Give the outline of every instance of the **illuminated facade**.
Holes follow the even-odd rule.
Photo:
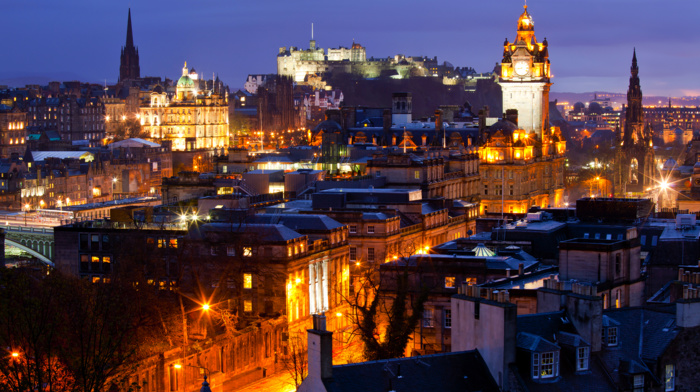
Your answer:
[[[402,79],[417,76],[431,76],[430,70],[437,67],[437,58],[418,57],[398,55],[387,58],[376,59],[372,58],[368,60],[366,54],[366,49],[358,43],[353,43],[351,48],[341,48],[325,50],[316,46],[316,41],[312,38],[308,49],[302,49],[295,47],[281,47],[277,56],[277,75],[291,77],[297,83],[307,83],[310,76],[331,73],[346,73],[358,75],[364,78],[376,78],[383,74],[391,74],[393,79]]]
[[[20,156],[25,153],[25,142],[27,134],[26,125],[27,127],[27,113],[23,112],[17,107],[11,107],[0,104],[0,157],[5,158],[10,157],[12,153],[16,153]]]
[[[501,120],[482,134],[486,141],[480,149],[480,171],[482,184],[481,201],[481,213],[525,213],[532,206],[549,207],[560,207],[564,205],[564,172],[566,144],[558,127],[553,127],[540,139],[534,132],[528,133],[516,126],[517,121]]]
[[[642,106],[642,93],[640,85],[636,55],[636,50],[633,55],[630,80],[627,96],[628,104],[625,113],[624,132],[619,136],[617,149],[614,185],[616,196],[642,196],[653,189],[657,184],[658,171],[654,165],[655,157],[652,140],[653,136],[653,131],[649,125],[645,126],[644,113]]]
[[[548,115],[549,106],[550,68],[546,38],[542,43],[538,43],[534,34],[534,23],[525,5],[525,10],[518,19],[517,37],[513,43],[505,42],[500,81],[503,95],[503,108],[506,112],[505,118],[486,129],[480,128],[480,172],[482,184],[480,213],[526,213],[531,206],[549,207],[560,207],[564,205],[564,172],[566,144],[558,127],[550,127]]]
[[[501,64],[501,75],[499,81],[502,91],[504,109],[518,109],[519,126],[528,132],[533,131],[539,136],[549,128],[548,114],[549,110],[550,64],[548,57],[548,46],[546,38],[543,42],[537,42],[534,32],[534,23],[525,5],[525,10],[519,18],[516,39],[511,43],[505,40],[503,57]]]
[[[214,80],[211,84],[211,89],[206,89],[210,83],[196,80],[196,74],[190,74],[186,62],[181,77],[178,81],[175,96],[170,96],[161,86],[157,86],[151,91],[150,101],[140,107],[140,118],[143,131],[147,133],[152,141],[159,143],[164,140],[172,141],[172,151],[192,151],[196,150],[229,147],[228,104],[225,91],[216,87],[218,83]]]

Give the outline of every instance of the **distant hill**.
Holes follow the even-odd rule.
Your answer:
[[[23,87],[27,85],[38,85],[45,86],[52,81],[75,81],[73,80],[85,81],[80,75],[68,72],[58,73],[50,75],[44,75],[32,74],[7,78],[0,78],[0,86],[7,86],[11,88],[16,87]],[[98,84],[103,82],[94,82]]]
[[[626,93],[596,92],[577,93],[563,92],[550,92],[550,100],[558,100],[558,102],[568,102],[572,105],[577,102],[588,102],[594,99],[595,94],[599,99],[609,98],[613,102],[613,106],[617,107],[627,103]],[[671,97],[672,105],[685,106],[700,106],[700,97]],[[648,106],[652,106],[667,105],[669,97],[665,96],[643,96],[643,105]]]

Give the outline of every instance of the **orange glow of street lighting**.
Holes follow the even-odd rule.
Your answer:
[[[182,367],[182,365],[180,364],[174,364],[174,368],[177,369],[181,369]]]
[[[11,355],[13,358],[17,358],[19,357],[19,353],[17,352],[12,352]]]
[[[202,305],[202,309],[206,311],[208,311],[210,308],[209,304],[206,303]]]

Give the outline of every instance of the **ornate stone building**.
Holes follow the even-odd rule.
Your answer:
[[[185,63],[182,75],[177,83],[175,95],[171,97],[161,86],[154,87],[150,94],[150,101],[140,106],[140,118],[143,131],[150,135],[151,140],[159,143],[164,140],[172,141],[172,151],[190,151],[229,147],[228,108],[226,94],[221,87],[221,83],[195,80]]]
[[[549,109],[550,69],[550,63],[548,57],[548,46],[546,37],[542,43],[537,42],[534,32],[534,22],[525,5],[525,9],[518,20],[518,28],[515,40],[511,43],[505,40],[503,58],[501,62],[501,76],[498,83],[501,85],[504,111],[508,109],[518,109],[519,127],[529,132],[533,131],[540,137],[544,130],[549,130],[549,121],[548,117]]]
[[[519,18],[516,38],[513,43],[505,42],[500,81],[503,97],[504,118],[486,129],[484,120],[488,115],[488,109],[480,112],[480,171],[482,184],[481,197],[481,213],[525,213],[532,206],[549,207],[559,207],[564,205],[564,172],[566,144],[558,127],[550,126],[548,116],[549,104],[550,68],[546,38],[542,43],[538,43],[534,34],[534,21],[526,9]]]
[[[650,125],[645,126],[644,113],[642,106],[642,93],[640,85],[636,55],[636,50],[632,58],[631,74],[627,96],[628,102],[625,114],[624,133],[619,133],[614,182],[615,194],[619,196],[642,196],[655,189],[658,172],[655,166],[655,158],[652,140],[653,132]]]

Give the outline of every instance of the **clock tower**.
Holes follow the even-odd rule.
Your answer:
[[[513,43],[505,39],[503,57],[501,64],[501,74],[499,80],[502,90],[504,112],[509,109],[518,109],[518,127],[529,132],[534,131],[540,138],[544,129],[549,129],[548,113],[549,109],[550,65],[548,57],[548,46],[546,38],[543,42],[537,42],[534,32],[534,22],[525,5],[524,10],[518,20],[517,34]]]

